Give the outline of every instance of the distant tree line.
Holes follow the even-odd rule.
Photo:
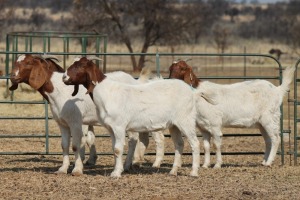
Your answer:
[[[263,7],[258,4],[245,4],[245,1],[242,6],[232,3],[235,1],[219,0],[108,0],[45,0],[41,1],[17,0],[13,1],[5,0],[0,0],[0,28],[2,39],[6,31],[35,31],[39,30],[74,31],[95,31],[101,33],[105,33],[109,35],[109,42],[121,42],[125,44],[129,52],[137,52],[146,53],[149,47],[160,44],[165,45],[190,44],[201,43],[202,38],[211,38],[214,42],[219,52],[224,52],[228,46],[228,37],[267,39],[271,41],[277,41],[288,44],[296,51],[300,49],[300,0],[291,0],[287,3],[280,3],[270,4],[266,7]],[[62,18],[58,20],[54,20],[38,9],[41,8],[50,8],[52,13],[68,12],[72,14],[72,18]],[[145,62],[145,56],[137,57],[132,56],[131,60],[134,70],[140,70],[143,66]],[[17,15],[14,11],[18,8],[23,8],[23,15],[26,15],[26,9],[34,9],[29,18],[22,18],[22,13]],[[239,21],[239,16],[252,16],[251,20]],[[18,24],[22,25],[22,30],[17,30]],[[139,47],[133,46],[138,42],[142,45]],[[229,20],[224,20],[225,15],[229,16]]]

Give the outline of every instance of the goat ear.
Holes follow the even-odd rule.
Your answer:
[[[44,68],[40,65],[38,65],[40,64],[36,65],[32,68],[29,79],[29,83],[31,87],[37,90],[38,89],[46,82],[47,73]]]
[[[72,94],[72,96],[74,96],[78,93],[79,87],[78,83],[77,85],[74,85],[74,90]]]
[[[11,88],[10,86],[9,89],[11,91],[16,90],[18,88],[18,84],[12,84]]]
[[[185,82],[190,85],[193,83],[191,82],[192,80],[192,73],[191,69],[187,68],[186,68],[184,76],[184,82]]]
[[[88,85],[86,94],[91,93],[92,93],[95,86],[95,82],[96,83],[98,82],[97,77],[97,73],[99,73],[96,68],[96,65],[91,61],[90,60],[87,64],[87,70],[88,78],[87,82],[88,80]]]

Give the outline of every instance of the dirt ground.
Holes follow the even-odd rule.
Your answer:
[[[160,169],[156,169],[151,166],[156,157],[147,155],[146,160],[141,167],[130,172],[124,172],[121,178],[115,179],[110,177],[114,163],[113,157],[109,155],[99,157],[95,166],[84,167],[84,175],[77,177],[70,175],[57,175],[53,173],[62,165],[62,155],[0,155],[0,199],[87,199],[145,199],[149,200],[202,199],[287,199],[300,199],[300,166],[293,166],[293,158],[285,154],[285,163],[282,167],[279,154],[272,167],[264,167],[260,165],[263,155],[223,155],[224,164],[221,169],[200,169],[198,178],[188,176],[191,169],[191,155],[183,155],[183,165],[177,177],[168,174],[171,169],[174,156],[170,155],[166,156]],[[0,138],[0,153],[9,152],[45,152],[45,138],[13,138]],[[44,134],[45,129],[43,121],[35,120],[6,120],[1,120],[0,135]],[[223,137],[222,152],[264,152],[264,143],[262,137]],[[43,116],[45,111],[43,105],[0,104],[1,116]],[[41,99],[39,94],[23,88],[15,92],[14,100],[32,100]],[[96,138],[97,151],[103,153],[111,153],[111,138]],[[49,151],[61,153],[60,137],[49,139]],[[245,130],[239,129],[227,129],[223,133],[259,133],[256,129]],[[49,124],[50,134],[60,136],[59,131],[53,119]],[[166,152],[174,152],[174,147],[170,138],[166,138]],[[294,142],[284,138],[285,153],[289,151],[289,147]],[[150,144],[147,152],[155,152],[154,140],[150,139]],[[107,134],[103,128],[96,128],[96,134]],[[190,152],[189,145],[185,142],[184,152]],[[285,125],[288,114],[284,112]],[[202,141],[200,141],[201,153],[203,153]],[[4,94],[4,87],[1,87],[1,94]],[[212,155],[213,164],[216,156]],[[201,165],[203,162],[203,155],[201,155]],[[286,103],[283,110],[287,110]],[[70,173],[73,166],[69,167]],[[74,161],[72,155],[70,161]]]
[[[151,167],[151,163],[147,162],[140,168],[130,173],[124,173],[122,177],[118,179],[113,179],[109,175],[113,169],[113,158],[109,156],[100,157],[96,166],[85,168],[83,176],[75,177],[69,174],[65,175],[59,175],[53,174],[61,164],[62,156],[0,156],[0,178],[1,184],[0,199],[151,199],[155,200],[166,199],[299,199],[300,173],[300,166],[290,166],[286,165],[282,167],[276,162],[272,168],[267,168],[260,166],[258,156],[254,158],[247,157],[235,156],[234,160],[240,159],[235,162],[231,162],[227,161],[221,169],[200,169],[199,178],[189,177],[188,174],[191,167],[190,162],[186,162],[180,170],[178,177],[167,175],[171,168],[172,156],[168,156],[160,169],[155,169]]]

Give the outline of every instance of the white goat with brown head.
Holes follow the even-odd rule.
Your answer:
[[[120,177],[123,170],[122,158],[125,136],[126,131],[144,132],[161,130],[169,128],[171,136],[175,145],[175,160],[170,174],[177,175],[178,168],[181,166],[181,157],[183,150],[183,141],[181,133],[186,136],[191,146],[193,154],[193,163],[190,175],[194,176],[198,176],[199,158],[200,154],[199,149],[199,142],[195,130],[195,119],[194,96],[193,92],[188,86],[177,80],[160,80],[138,85],[129,85],[108,79],[96,66],[93,62],[85,58],[82,58],[78,61],[76,61],[69,67],[64,75],[63,80],[67,85],[85,85],[97,108],[97,113],[101,121],[111,133],[112,137],[112,141],[115,158],[115,168],[111,175],[113,177]]]
[[[14,90],[18,88],[18,84],[25,83],[29,85],[33,88],[39,91],[42,96],[50,103],[50,106],[53,116],[59,127],[62,135],[63,164],[56,173],[67,173],[67,170],[70,164],[69,157],[70,140],[72,135],[72,146],[75,156],[75,166],[72,172],[73,175],[78,175],[82,174],[83,166],[82,162],[84,158],[84,147],[86,139],[90,147],[90,156],[87,162],[89,164],[95,164],[97,156],[94,144],[94,140],[95,138],[92,125],[100,125],[96,112],[96,108],[93,102],[89,96],[85,95],[86,89],[82,86],[77,88],[78,93],[76,97],[72,97],[73,86],[67,86],[62,82],[62,78],[64,70],[58,64],[54,62],[57,58],[49,56],[28,55],[20,55],[15,63],[15,66],[11,73],[11,78],[12,85],[9,90]],[[137,84],[137,81],[131,76],[123,72],[113,72],[106,75],[112,79],[133,84]],[[83,137],[83,128],[87,130],[83,124],[88,125],[87,137]],[[132,158],[128,157],[127,163],[128,169]],[[81,156],[79,156],[79,149],[81,149]],[[136,140],[131,142],[135,145]]]
[[[205,154],[205,159],[203,167],[207,168],[210,164],[210,138],[213,137],[216,148],[217,161],[215,167],[220,168],[222,163],[221,150],[221,145],[222,127],[258,127],[265,141],[266,149],[262,164],[266,166],[270,166],[275,158],[276,153],[280,142],[280,106],[286,93],[289,89],[290,82],[292,82],[295,68],[291,67],[286,69],[283,74],[282,84],[276,87],[270,82],[263,80],[246,81],[232,84],[218,84],[208,81],[199,81],[190,66],[186,62],[181,60],[172,64],[169,69],[171,78],[181,79],[189,85],[197,89],[194,91],[200,93],[209,101],[214,104],[210,104],[202,98],[196,98],[197,119],[196,120],[197,124],[203,135]]]

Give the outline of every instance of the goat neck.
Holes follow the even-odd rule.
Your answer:
[[[170,73],[169,78],[173,78],[182,80],[191,86],[191,87],[196,88],[199,86],[200,81],[196,76],[193,71],[191,66],[188,65],[185,61],[181,60],[179,61],[173,62],[171,66],[169,68]]]

